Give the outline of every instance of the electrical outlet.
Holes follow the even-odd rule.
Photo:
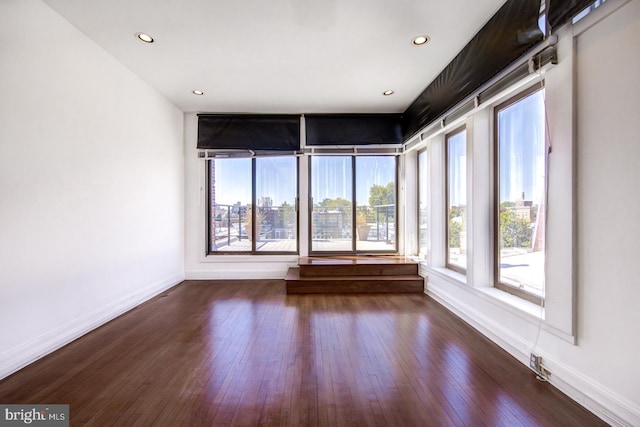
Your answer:
[[[538,373],[539,373],[543,372],[541,371],[542,357],[534,354],[535,353],[531,353],[530,356],[530,360],[529,364],[531,369]]]

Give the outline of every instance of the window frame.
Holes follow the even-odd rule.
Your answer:
[[[450,234],[449,229],[449,192],[450,188],[449,165],[449,142],[451,138],[463,132],[467,132],[467,126],[464,124],[445,134],[444,141],[445,171],[445,202],[444,206],[445,216],[444,215],[445,223],[445,268],[456,272],[465,275],[467,274],[468,264],[468,258],[466,268],[450,263],[450,253],[449,238]],[[465,133],[465,146],[468,142],[467,136]],[[467,170],[467,165],[465,165],[465,170]],[[466,205],[468,208],[468,199]],[[466,152],[466,145],[465,147],[465,154]],[[465,177],[467,176],[465,172]]]
[[[312,178],[313,174],[312,157],[327,157],[332,155],[328,154],[317,153],[309,156],[308,171],[309,176],[308,185],[309,203],[308,226],[308,251],[311,256],[355,255],[397,255],[399,252],[398,234],[400,229],[398,224],[399,208],[399,191],[400,187],[399,176],[400,163],[399,156],[385,153],[365,155],[344,155],[351,157],[351,166],[352,216],[351,220],[352,234],[351,250],[344,251],[323,251],[313,250],[313,241],[312,237],[314,200],[312,196],[313,192],[313,185]],[[396,236],[393,250],[357,250],[356,225],[356,219],[357,205],[356,200],[357,185],[356,178],[357,176],[356,157],[369,157],[371,156],[388,157],[394,157],[395,199],[395,206],[394,235]]]
[[[205,256],[254,255],[299,255],[300,251],[300,215],[299,208],[300,186],[300,160],[298,156],[280,155],[273,155],[269,156],[255,156],[251,157],[251,208],[252,215],[251,246],[251,251],[212,251],[211,248],[211,184],[212,182],[210,161],[223,160],[227,158],[211,158],[206,160],[206,177],[207,189],[205,197],[206,203],[206,237],[205,242],[206,246],[205,251]],[[269,158],[271,157],[295,157],[295,162],[296,188],[295,201],[296,227],[296,236],[295,251],[259,251],[256,249],[255,228],[254,226],[256,217],[257,197],[256,193],[257,187],[257,179],[256,174],[258,158]]]
[[[429,220],[427,220],[427,239],[425,253],[421,252],[421,195],[423,190],[428,192],[429,186],[429,168],[429,157],[428,148],[424,146],[424,148],[417,150],[416,157],[416,192],[417,198],[416,214],[417,242],[418,256],[423,260],[427,261],[429,257],[429,251],[430,243],[429,235],[430,229],[429,224]],[[428,210],[429,194],[427,193],[424,201],[427,206],[427,212]],[[424,172],[421,168],[421,156],[424,156]]]
[[[534,84],[519,92],[493,107],[493,139],[492,143],[493,153],[493,223],[494,227],[493,236],[493,284],[495,288],[513,295],[538,305],[542,305],[545,298],[521,288],[514,284],[500,281],[500,176],[499,172],[500,166],[500,157],[498,115],[500,112],[541,90],[545,90],[544,80]],[[545,243],[544,263],[545,271],[543,273],[546,281],[546,240]],[[548,194],[548,189],[545,182],[543,198],[547,198]],[[544,134],[545,142],[545,146],[548,146],[548,136],[545,128]],[[548,167],[545,161],[545,180],[548,180]]]

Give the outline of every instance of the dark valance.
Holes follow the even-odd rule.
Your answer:
[[[570,21],[577,14],[595,2],[592,0],[548,0],[548,10],[547,15],[549,24],[551,27],[552,31],[558,29],[564,24]]]
[[[540,0],[508,0],[451,62],[403,113],[403,132],[407,139],[424,127],[435,121],[447,111],[462,101],[500,72],[523,55],[536,44],[543,40],[543,35],[538,26]]]
[[[198,134],[197,149],[236,149],[290,151],[296,151],[300,149],[300,115],[277,115],[221,114],[203,114],[198,116]]]
[[[312,114],[305,115],[306,141],[307,146],[324,146],[329,145],[338,146],[342,145],[346,146],[384,144],[399,144],[403,143],[403,138],[400,114]]]

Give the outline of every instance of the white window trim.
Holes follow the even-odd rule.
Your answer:
[[[572,124],[566,117],[572,117],[573,95],[567,82],[572,80],[570,63],[562,67],[545,70],[548,104],[552,104],[549,121],[551,143],[554,149],[549,167],[550,181],[547,235],[556,235],[547,239],[548,268],[546,274],[545,308],[494,287],[493,259],[494,255],[493,220],[493,108],[541,79],[534,75],[514,85],[460,119],[444,128],[433,131],[419,143],[412,145],[411,150],[428,149],[429,199],[431,215],[429,227],[429,252],[427,260],[421,263],[422,274],[427,277],[426,292],[430,293],[429,280],[456,287],[497,305],[535,324],[566,341],[576,343],[574,252],[575,229],[574,194],[574,138]],[[466,124],[467,133],[468,189],[467,212],[468,260],[466,276],[445,268],[446,244],[443,229],[445,225],[445,136],[462,124]],[[573,61],[572,37],[570,33],[561,37],[558,47],[562,60],[569,63]]]

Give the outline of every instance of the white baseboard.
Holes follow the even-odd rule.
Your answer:
[[[540,350],[545,366],[552,373],[548,381],[555,387],[609,424],[622,427],[640,426],[640,408],[631,402],[617,395],[592,379],[561,362],[556,358]],[[444,306],[506,351],[522,363],[527,366],[529,362],[529,352],[533,345],[473,307],[451,297],[436,287],[425,288],[425,293]]]
[[[222,256],[214,255],[202,256],[197,263],[191,268],[187,267],[185,274],[187,280],[278,280],[284,279],[289,268],[298,266],[299,255],[253,255],[245,254],[243,255],[226,255]]]
[[[268,270],[258,271],[253,271],[251,268],[247,268],[241,271],[235,270],[224,270],[218,269],[214,271],[190,271],[186,272],[186,280],[262,280],[283,280],[286,274],[286,271],[272,271]]]
[[[522,363],[528,366],[529,356],[528,354],[531,344],[474,308],[462,302],[453,299],[429,286],[425,291],[425,293],[444,306],[513,356]]]
[[[640,426],[640,408],[627,400],[622,398],[610,390],[570,367],[551,358],[547,357],[549,361],[545,363],[554,374],[550,381],[554,386],[611,425],[628,427]],[[542,353],[543,361],[545,358],[544,352]]]
[[[183,281],[184,277],[180,275],[175,275],[157,282],[124,297],[95,311],[82,316],[4,352],[0,356],[0,380],[60,348],[150,299]]]

